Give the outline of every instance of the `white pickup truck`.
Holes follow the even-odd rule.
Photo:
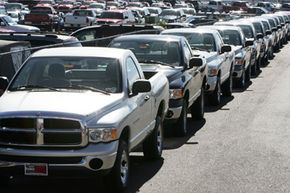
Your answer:
[[[96,24],[97,13],[92,9],[76,9],[70,14],[65,15],[64,20],[64,27],[65,29],[74,28],[79,28],[89,26]]]
[[[163,73],[151,73],[144,75],[136,58],[130,50],[109,48],[81,47],[59,48],[44,49],[36,52],[28,58],[14,77],[1,97],[0,110],[0,183],[9,182],[8,177],[17,175],[32,176],[59,176],[66,175],[79,177],[82,173],[86,176],[94,175],[100,173],[105,174],[105,181],[108,188],[112,188],[114,192],[119,192],[128,186],[130,164],[129,159],[129,153],[139,145],[143,145],[143,152],[146,159],[157,159],[161,157],[163,145],[163,130],[162,123],[168,109],[169,97],[169,82]],[[0,84],[3,90],[3,77]]]

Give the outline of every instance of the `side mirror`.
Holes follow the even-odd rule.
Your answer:
[[[254,43],[254,41],[252,40],[247,40],[245,43],[245,47],[252,46]]]
[[[205,65],[204,64],[203,60],[201,59],[203,58],[200,58],[194,57],[190,59],[189,64],[189,68],[198,67]]]
[[[277,28],[280,29],[283,27],[280,25],[278,25]]]
[[[0,22],[0,26],[5,26],[5,23],[4,22]]]
[[[275,28],[274,26],[272,29],[272,32],[276,32],[277,30],[276,26]]]
[[[8,78],[3,76],[0,76],[0,96],[1,96],[8,86],[9,82]]]
[[[142,79],[143,80],[136,80],[133,84],[132,89],[132,93],[133,95],[137,95],[139,93],[146,92],[150,92],[151,90],[151,85],[150,81]]]
[[[128,16],[124,16],[124,19],[128,19]]]
[[[262,39],[264,37],[262,33],[258,33],[257,35],[257,39]]]
[[[289,25],[290,21],[286,21],[287,25],[288,23]]]
[[[286,25],[283,23],[281,23],[281,26],[284,27]]]
[[[273,33],[269,30],[267,30],[266,33],[266,35],[271,35]]]
[[[230,52],[232,49],[230,45],[223,45],[221,48],[221,53]]]

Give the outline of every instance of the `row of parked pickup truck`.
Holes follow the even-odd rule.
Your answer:
[[[286,14],[278,13],[273,15],[215,24],[216,25],[184,29],[170,29],[162,31],[160,35],[125,35],[115,38],[106,48],[86,47],[50,48],[37,51],[27,59],[10,82],[4,77],[0,77],[0,89],[5,90],[0,100],[0,184],[8,184],[10,176],[22,175],[29,176],[50,176],[72,174],[76,176],[103,174],[106,182],[113,192],[120,192],[128,186],[130,169],[129,153],[141,146],[146,160],[158,159],[162,156],[163,144],[163,134],[169,129],[164,125],[173,123],[174,134],[184,137],[187,133],[187,113],[191,113],[193,119],[203,119],[205,101],[208,100],[209,105],[219,105],[222,97],[232,96],[232,87],[244,88],[247,81],[258,75],[258,71],[287,40],[289,33],[288,28],[289,18]]]

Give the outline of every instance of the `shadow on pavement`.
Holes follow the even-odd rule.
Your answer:
[[[192,119],[190,118],[188,118],[188,133],[186,136],[182,137],[168,136],[164,141],[164,148],[165,150],[176,149],[184,145],[184,144],[191,145],[195,145],[199,143],[197,142],[189,142],[189,139],[193,136],[203,127],[206,122],[206,120],[205,119],[198,121],[192,121]],[[172,125],[171,127],[176,127],[176,125]],[[172,129],[173,131],[173,128],[169,128]]]
[[[234,96],[229,96],[231,97],[222,97],[221,99],[221,103],[219,105],[215,106],[208,106],[208,104],[205,108],[205,112],[215,112],[219,110],[230,110],[228,109],[223,109],[224,106],[228,103],[234,99]]]

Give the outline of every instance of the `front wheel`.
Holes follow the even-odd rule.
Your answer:
[[[106,176],[106,183],[112,190],[112,192],[122,192],[128,186],[129,178],[129,155],[127,142],[123,141],[125,140],[120,139],[117,155],[114,166],[108,176]]]
[[[163,149],[163,129],[162,120],[160,116],[157,116],[156,121],[155,127],[151,134],[147,137],[143,143],[143,153],[146,160],[155,160],[161,158]]]
[[[245,87],[246,77],[245,69],[244,68],[242,74],[240,78],[236,80],[236,86],[239,88],[244,88]]]
[[[221,86],[220,79],[218,76],[217,81],[214,91],[213,90],[213,94],[212,92],[208,97],[209,97],[209,104],[215,106],[219,105],[221,102]]]
[[[202,120],[204,117],[204,90],[202,85],[201,90],[201,91],[200,95],[194,103],[190,108],[193,121],[194,120]]]
[[[187,113],[188,107],[186,99],[183,99],[183,102],[182,111],[178,120],[176,128],[177,130],[177,135],[180,136],[186,136],[188,131],[187,130]]]
[[[228,96],[228,97],[232,96],[232,73],[230,70],[230,75],[223,85],[222,86],[222,93],[224,96]]]

